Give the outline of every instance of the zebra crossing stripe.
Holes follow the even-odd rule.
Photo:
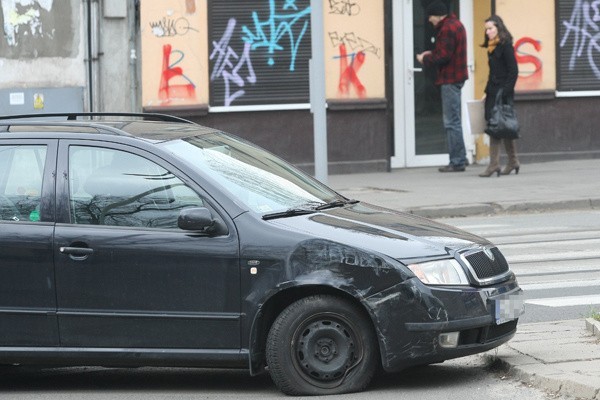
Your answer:
[[[582,305],[600,305],[600,295],[587,295],[585,296],[571,296],[565,297],[545,298],[525,300],[525,304],[540,305],[540,306],[555,307],[577,306]]]

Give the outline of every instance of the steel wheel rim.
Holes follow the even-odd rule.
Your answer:
[[[322,388],[333,388],[339,386],[351,370],[363,359],[363,347],[362,338],[358,336],[356,326],[350,321],[341,315],[334,313],[321,313],[305,319],[298,327],[294,333],[292,345],[290,350],[294,367],[304,380],[315,386]]]

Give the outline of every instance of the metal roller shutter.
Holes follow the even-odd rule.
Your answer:
[[[210,106],[265,105],[309,102],[309,61],[311,54],[310,19],[310,0],[213,0],[208,2],[210,74]]]
[[[600,31],[598,21],[600,17],[599,10],[588,1],[576,0],[557,0],[558,34],[558,44],[557,48],[558,60],[557,70],[559,91],[581,91],[600,90]]]

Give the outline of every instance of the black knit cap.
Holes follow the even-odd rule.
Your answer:
[[[447,15],[448,13],[448,9],[446,5],[441,1],[437,0],[428,5],[426,12],[427,12],[427,16],[438,16]]]

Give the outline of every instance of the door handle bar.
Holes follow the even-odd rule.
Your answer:
[[[79,256],[84,256],[92,254],[94,250],[90,248],[74,247],[60,247],[59,249],[60,253],[65,254],[67,254]]]

